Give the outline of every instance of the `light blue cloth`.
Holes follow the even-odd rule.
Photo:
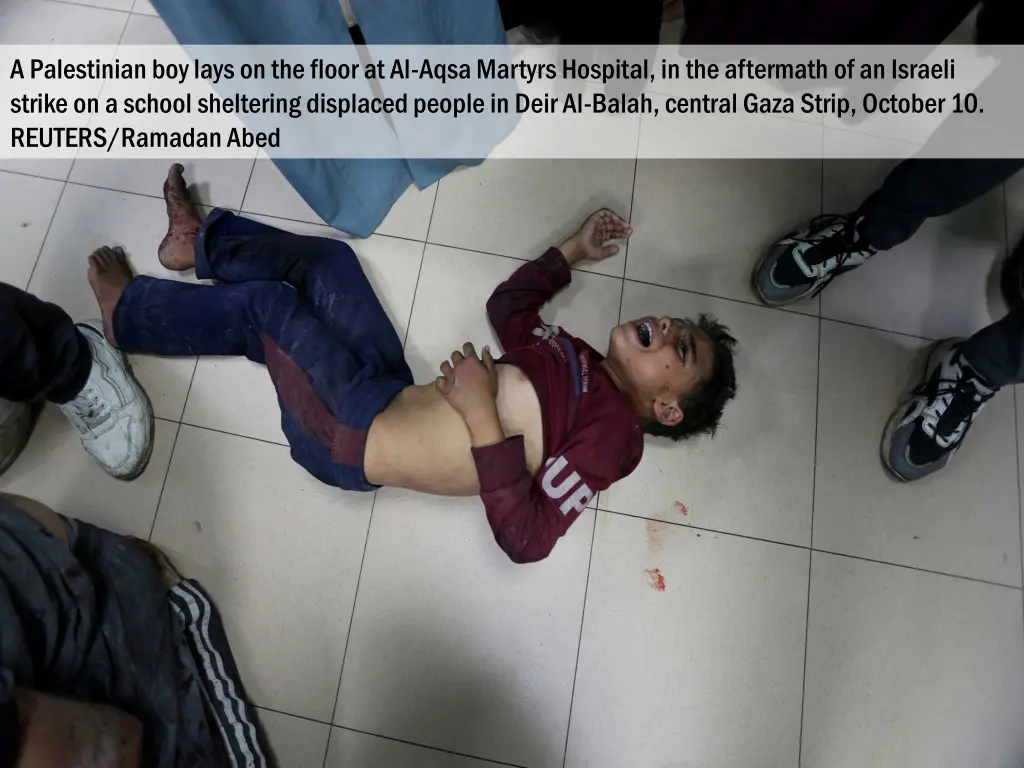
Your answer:
[[[275,159],[276,165],[308,204],[333,227],[363,238],[373,233],[412,182],[420,189],[427,188],[460,165],[477,165],[482,159],[397,160],[393,159]],[[338,0],[150,0],[181,45],[324,45],[353,44]],[[350,0],[354,12],[368,45],[502,45],[506,38],[497,0]],[[505,136],[495,135],[491,147]]]

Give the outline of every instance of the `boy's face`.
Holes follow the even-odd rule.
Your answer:
[[[686,418],[679,405],[680,398],[709,376],[712,370],[714,351],[710,340],[704,332],[694,325],[678,319],[663,317],[644,317],[616,326],[611,333],[608,357],[626,392],[633,400],[639,415],[648,419],[654,418],[666,425],[673,426]]]

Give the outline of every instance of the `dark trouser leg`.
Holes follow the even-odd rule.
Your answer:
[[[18,288],[0,282],[0,398],[21,402],[48,400],[62,404],[74,399],[85,385],[91,370],[91,354],[87,343],[80,335],[70,317],[58,306],[45,302]]]
[[[396,376],[381,363],[373,348],[350,349],[318,316],[310,302],[289,285],[277,282],[253,282],[213,286],[204,286],[137,276],[125,290],[114,313],[114,334],[122,351],[169,355],[243,355],[268,367],[282,407],[282,425],[292,447],[293,458],[319,480],[351,490],[370,490],[361,469],[366,433],[375,416],[412,380]],[[366,321],[354,315],[352,323]]]
[[[345,242],[322,237],[300,236],[219,210],[212,213],[204,223],[195,244],[197,277],[231,283],[270,281],[288,283],[307,299],[318,318],[350,350],[363,359],[400,378],[412,381],[411,373],[405,361],[402,343],[366,276],[352,248]]]
[[[887,250],[909,239],[927,219],[948,214],[970,203],[1011,176],[1024,166],[1024,159],[917,159],[902,161],[886,178],[881,187],[862,204],[856,215],[866,218],[860,230],[868,243],[880,250]]]
[[[964,356],[971,366],[995,387],[1001,387],[1024,382],[1024,319],[1024,309],[1012,311],[999,321],[988,326],[975,334],[963,344],[961,349]]]
[[[254,709],[247,697],[218,612],[213,603],[196,581],[184,580],[175,585],[168,593],[168,598],[182,625],[186,645],[195,667],[208,709],[213,715],[227,755],[228,765],[241,767],[266,768],[275,764],[267,746]]]

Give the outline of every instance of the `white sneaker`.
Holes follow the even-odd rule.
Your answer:
[[[76,324],[77,328],[89,344],[92,356],[92,369],[88,380],[78,397],[59,407],[79,433],[84,448],[109,474],[118,479],[132,480],[143,472],[151,456],[154,430],[154,416],[148,396],[133,375],[127,358],[107,341],[99,321]]]

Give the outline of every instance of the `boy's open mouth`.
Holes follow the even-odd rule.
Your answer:
[[[649,321],[641,321],[635,325],[639,341],[642,347],[646,348],[650,346],[653,338],[653,327]]]

